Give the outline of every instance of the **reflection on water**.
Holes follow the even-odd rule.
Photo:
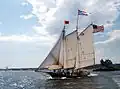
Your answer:
[[[43,74],[32,72],[28,71],[30,72],[0,72],[0,89],[120,89],[119,86],[120,88],[120,73],[119,71],[115,72],[99,72],[91,74],[89,77],[80,78],[76,79],[45,79],[48,78],[44,75],[43,77]]]

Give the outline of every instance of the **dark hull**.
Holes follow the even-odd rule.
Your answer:
[[[60,73],[48,72],[44,72],[48,74],[53,78],[63,78],[61,77],[71,78],[84,77],[89,75],[91,73],[89,72],[81,71],[83,72],[77,73],[68,74],[66,73]]]

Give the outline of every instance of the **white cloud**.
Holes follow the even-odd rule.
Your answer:
[[[36,31],[35,32],[41,35],[49,35],[48,32],[43,28],[45,27],[41,27],[35,26],[32,28]]]
[[[20,18],[22,18],[26,20],[31,18],[35,15],[31,14],[27,14],[29,15],[21,15]]]
[[[113,41],[117,39],[120,39],[120,35],[118,34],[120,34],[120,30],[113,30],[113,31],[108,33],[107,35],[109,36],[109,39],[108,39],[104,41],[97,42],[94,44],[108,44],[108,43]]]
[[[57,34],[61,33],[60,32],[63,28],[63,21],[66,20],[70,20],[70,23],[68,27],[66,28],[70,30],[66,30],[69,32],[76,27],[77,9],[86,10],[88,12],[93,13],[87,17],[85,16],[80,16],[79,25],[80,28],[85,28],[91,21],[97,24],[103,24],[105,27],[105,31],[106,29],[106,28],[110,28],[114,24],[113,22],[118,16],[118,8],[116,8],[120,5],[118,4],[120,1],[118,0],[117,2],[112,0],[78,0],[49,0],[51,1],[45,0],[25,0],[27,1],[31,4],[33,8],[32,9],[31,13],[35,15],[38,19],[38,23],[42,26],[37,27],[33,27],[36,32],[41,33],[44,31],[48,33],[46,34],[53,34],[51,35]],[[42,28],[42,32],[41,30]]]
[[[57,30],[61,30],[63,26],[63,22],[65,19],[70,20],[71,25],[70,23],[69,29],[71,29],[75,28],[76,23],[76,19],[77,9],[86,10],[88,12],[92,13],[91,15],[87,17],[83,16],[80,17],[80,26],[81,28],[84,27],[90,23],[91,21],[98,24],[103,24],[107,26],[108,26],[112,25],[114,20],[117,18],[118,14],[117,6],[119,5],[118,2],[120,2],[119,0],[118,0],[116,5],[116,1],[112,0],[49,0],[51,1],[45,0],[27,0],[33,7],[32,14],[36,15],[39,21],[38,22],[44,26],[46,30],[50,33],[54,33],[61,32]],[[108,23],[109,21],[109,25]]]
[[[49,46],[53,45],[56,40],[56,36],[51,37],[50,35],[38,35],[40,34],[31,36],[23,35],[15,35],[5,36],[1,35],[0,37],[0,41],[2,41],[6,42],[4,41],[9,42],[28,42],[41,43],[40,45],[45,45],[45,44]]]

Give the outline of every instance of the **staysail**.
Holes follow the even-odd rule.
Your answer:
[[[89,25],[85,30],[80,33],[78,41],[79,55],[79,57],[77,61],[77,67],[80,68],[92,65],[94,64],[95,56],[93,44],[93,29],[92,25]]]
[[[60,54],[59,56],[61,48],[61,43],[63,38],[63,34],[65,33],[62,32],[59,38],[59,39],[52,49],[48,55],[39,67],[38,69],[43,68],[47,68],[51,69],[49,68],[54,69],[61,68],[63,66],[63,62],[59,61]],[[61,63],[60,64],[60,62],[61,62]]]

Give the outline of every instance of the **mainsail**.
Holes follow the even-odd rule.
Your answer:
[[[78,41],[79,55],[78,53],[79,57],[78,59],[80,60],[77,60],[78,64],[77,62],[77,67],[80,68],[92,65],[94,65],[95,56],[93,44],[93,29],[92,25],[89,25],[85,30],[80,33]]]

